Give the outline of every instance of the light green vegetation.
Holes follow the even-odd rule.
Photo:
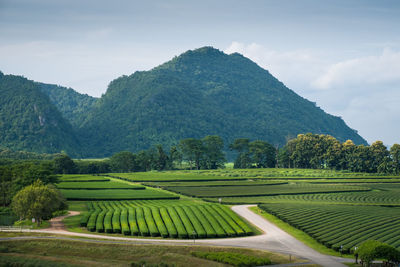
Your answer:
[[[101,176],[97,176],[85,174],[81,175],[73,174],[65,174],[60,177],[60,181],[63,182],[82,182],[89,181],[87,182],[102,181],[110,181],[110,179],[106,177]]]
[[[301,204],[261,204],[260,208],[272,214],[305,232],[324,245],[338,251],[343,245],[343,252],[348,253],[353,246],[358,246],[365,240],[372,239],[384,242],[397,248],[400,248],[400,223],[400,207],[351,206],[339,205],[319,205],[313,204],[309,205]]]
[[[236,181],[238,180],[226,181],[203,181],[181,182],[143,182],[141,183],[148,186],[157,187],[193,187],[191,186],[198,187],[207,187],[230,186],[247,186],[264,185],[268,185],[287,184],[287,182],[273,181],[258,180],[253,180],[249,179],[251,180],[242,180]]]
[[[69,200],[110,200],[145,199],[178,199],[179,196],[168,193],[168,192],[147,188],[144,190],[137,190],[115,189],[89,190],[77,190],[61,189],[62,194]]]
[[[229,208],[219,204],[212,204],[187,200],[142,200],[140,201],[112,201],[88,202],[88,212],[84,213],[80,218],[80,225],[86,227],[91,232],[122,233],[125,235],[137,235],[142,236],[182,238],[208,238],[221,237],[250,235],[254,234],[253,229]]]
[[[102,182],[96,181],[90,182],[62,182],[57,184],[56,186],[60,189],[146,189],[143,186],[130,184],[112,181],[100,181]]]
[[[156,264],[160,265],[161,263],[178,266],[188,266],[188,262],[192,266],[203,266],[207,267],[220,266],[227,266],[220,263],[196,257],[191,253],[220,253],[222,252],[240,254],[246,257],[253,257],[266,258],[270,259],[273,264],[280,264],[289,263],[289,257],[279,254],[256,250],[233,248],[190,246],[147,245],[143,244],[138,245],[102,242],[85,240],[85,242],[64,240],[31,240],[27,242],[23,240],[17,241],[0,241],[0,262],[7,263],[12,266],[16,266],[16,263],[24,262],[30,264],[34,262],[39,266],[128,266],[134,263],[145,262],[145,266]],[[300,262],[299,260],[292,257],[292,262]]]
[[[228,197],[237,196],[241,197],[246,196],[257,196],[299,194],[319,193],[342,192],[369,191],[367,187],[345,185],[315,184],[302,183],[298,184],[269,185],[241,186],[242,187],[234,186],[229,186],[219,187],[221,186],[212,187],[208,186],[204,187],[201,186],[197,187],[165,187],[165,189],[178,193],[191,196],[202,197]]]

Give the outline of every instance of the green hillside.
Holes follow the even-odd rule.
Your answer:
[[[93,106],[96,103],[97,99],[86,94],[81,94],[72,89],[56,85],[51,84],[37,83],[45,94],[49,96],[50,100],[57,108],[61,113],[65,119],[66,119],[75,127],[79,126],[84,117],[87,113]]]
[[[237,53],[228,55],[209,46],[192,51],[188,51],[166,63],[149,71],[137,72],[129,76],[123,76],[111,82],[106,93],[89,113],[80,128],[83,142],[88,144],[92,156],[107,156],[117,151],[126,150],[137,151],[158,143],[168,146],[175,144],[181,139],[191,137],[199,138],[209,135],[220,135],[227,144],[240,137],[265,140],[275,145],[284,145],[287,139],[306,132],[329,134],[342,141],[351,139],[358,144],[367,144],[364,139],[346,125],[342,119],[328,114],[311,102],[301,97],[288,88],[269,73],[250,60]]]
[[[59,152],[63,150],[72,155],[78,155],[79,142],[70,124],[62,116],[55,106],[51,103],[49,99],[40,89],[36,83],[20,76],[6,75],[0,72],[0,146],[17,151],[21,150],[32,151],[43,153],[52,153]]]

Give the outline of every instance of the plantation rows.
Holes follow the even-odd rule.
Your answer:
[[[62,189],[60,190],[67,200],[130,200],[153,199],[179,199],[179,196],[172,194],[168,192],[156,190],[151,188],[147,188],[144,190],[118,189],[104,189],[98,190],[76,189]]]
[[[322,244],[333,249],[338,250],[343,246],[343,252],[349,252],[354,246],[358,246],[365,240],[372,239],[384,242],[395,247],[400,248],[400,207],[394,207],[358,206],[332,205],[265,204],[263,204],[258,206],[267,212],[276,216],[282,220],[305,232]]]
[[[80,224],[84,227],[91,231],[110,233],[122,233],[126,235],[180,238],[208,238],[249,235],[253,234],[252,229],[235,213],[228,208],[218,204],[200,204],[189,201],[146,201],[114,201],[88,202],[88,212],[82,216]]]
[[[345,185],[327,185],[302,183],[300,184],[290,184],[268,185],[242,186],[226,186],[222,187],[218,186],[214,187],[209,186],[191,187],[193,186],[185,187],[178,186],[172,187],[165,187],[165,189],[178,193],[191,196],[202,197],[219,197],[252,196],[262,196],[286,194],[301,194],[318,193],[341,192],[368,191],[370,189],[366,187]]]
[[[314,203],[345,204],[357,204],[380,205],[400,205],[400,186],[397,184],[375,184],[367,186],[374,190],[363,192],[354,192],[307,194],[292,194],[282,195],[266,196],[244,197],[226,197],[222,199],[222,203],[236,204],[245,203],[249,204],[252,203],[258,204],[263,203],[300,203],[310,202]],[[218,202],[218,198],[207,198],[206,200],[213,202]]]

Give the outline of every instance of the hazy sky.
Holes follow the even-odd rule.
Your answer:
[[[62,85],[93,96],[99,96],[105,92],[110,81],[124,74],[130,74],[137,70],[148,70],[188,50],[210,45],[227,53],[238,52],[255,61],[300,95],[312,101],[329,113],[340,116],[370,142],[381,139],[386,144],[400,143],[400,1],[337,0],[333,1],[308,0],[220,1],[216,0],[188,1],[150,1],[14,0],[0,0],[0,70],[7,74],[22,75],[32,80]]]

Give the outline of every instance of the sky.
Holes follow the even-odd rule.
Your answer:
[[[200,1],[168,0],[147,1],[59,0],[0,0],[0,71],[6,74],[21,75],[32,80],[70,87],[79,92],[98,97],[105,93],[108,85],[112,80],[122,75],[128,75],[136,71],[149,70],[190,49],[212,46],[226,53],[239,52],[267,70],[296,93],[314,102],[326,112],[340,117],[370,143],[380,139],[388,146],[400,142],[400,2],[396,0],[290,0],[254,0],[250,1],[234,0],[204,0]]]

